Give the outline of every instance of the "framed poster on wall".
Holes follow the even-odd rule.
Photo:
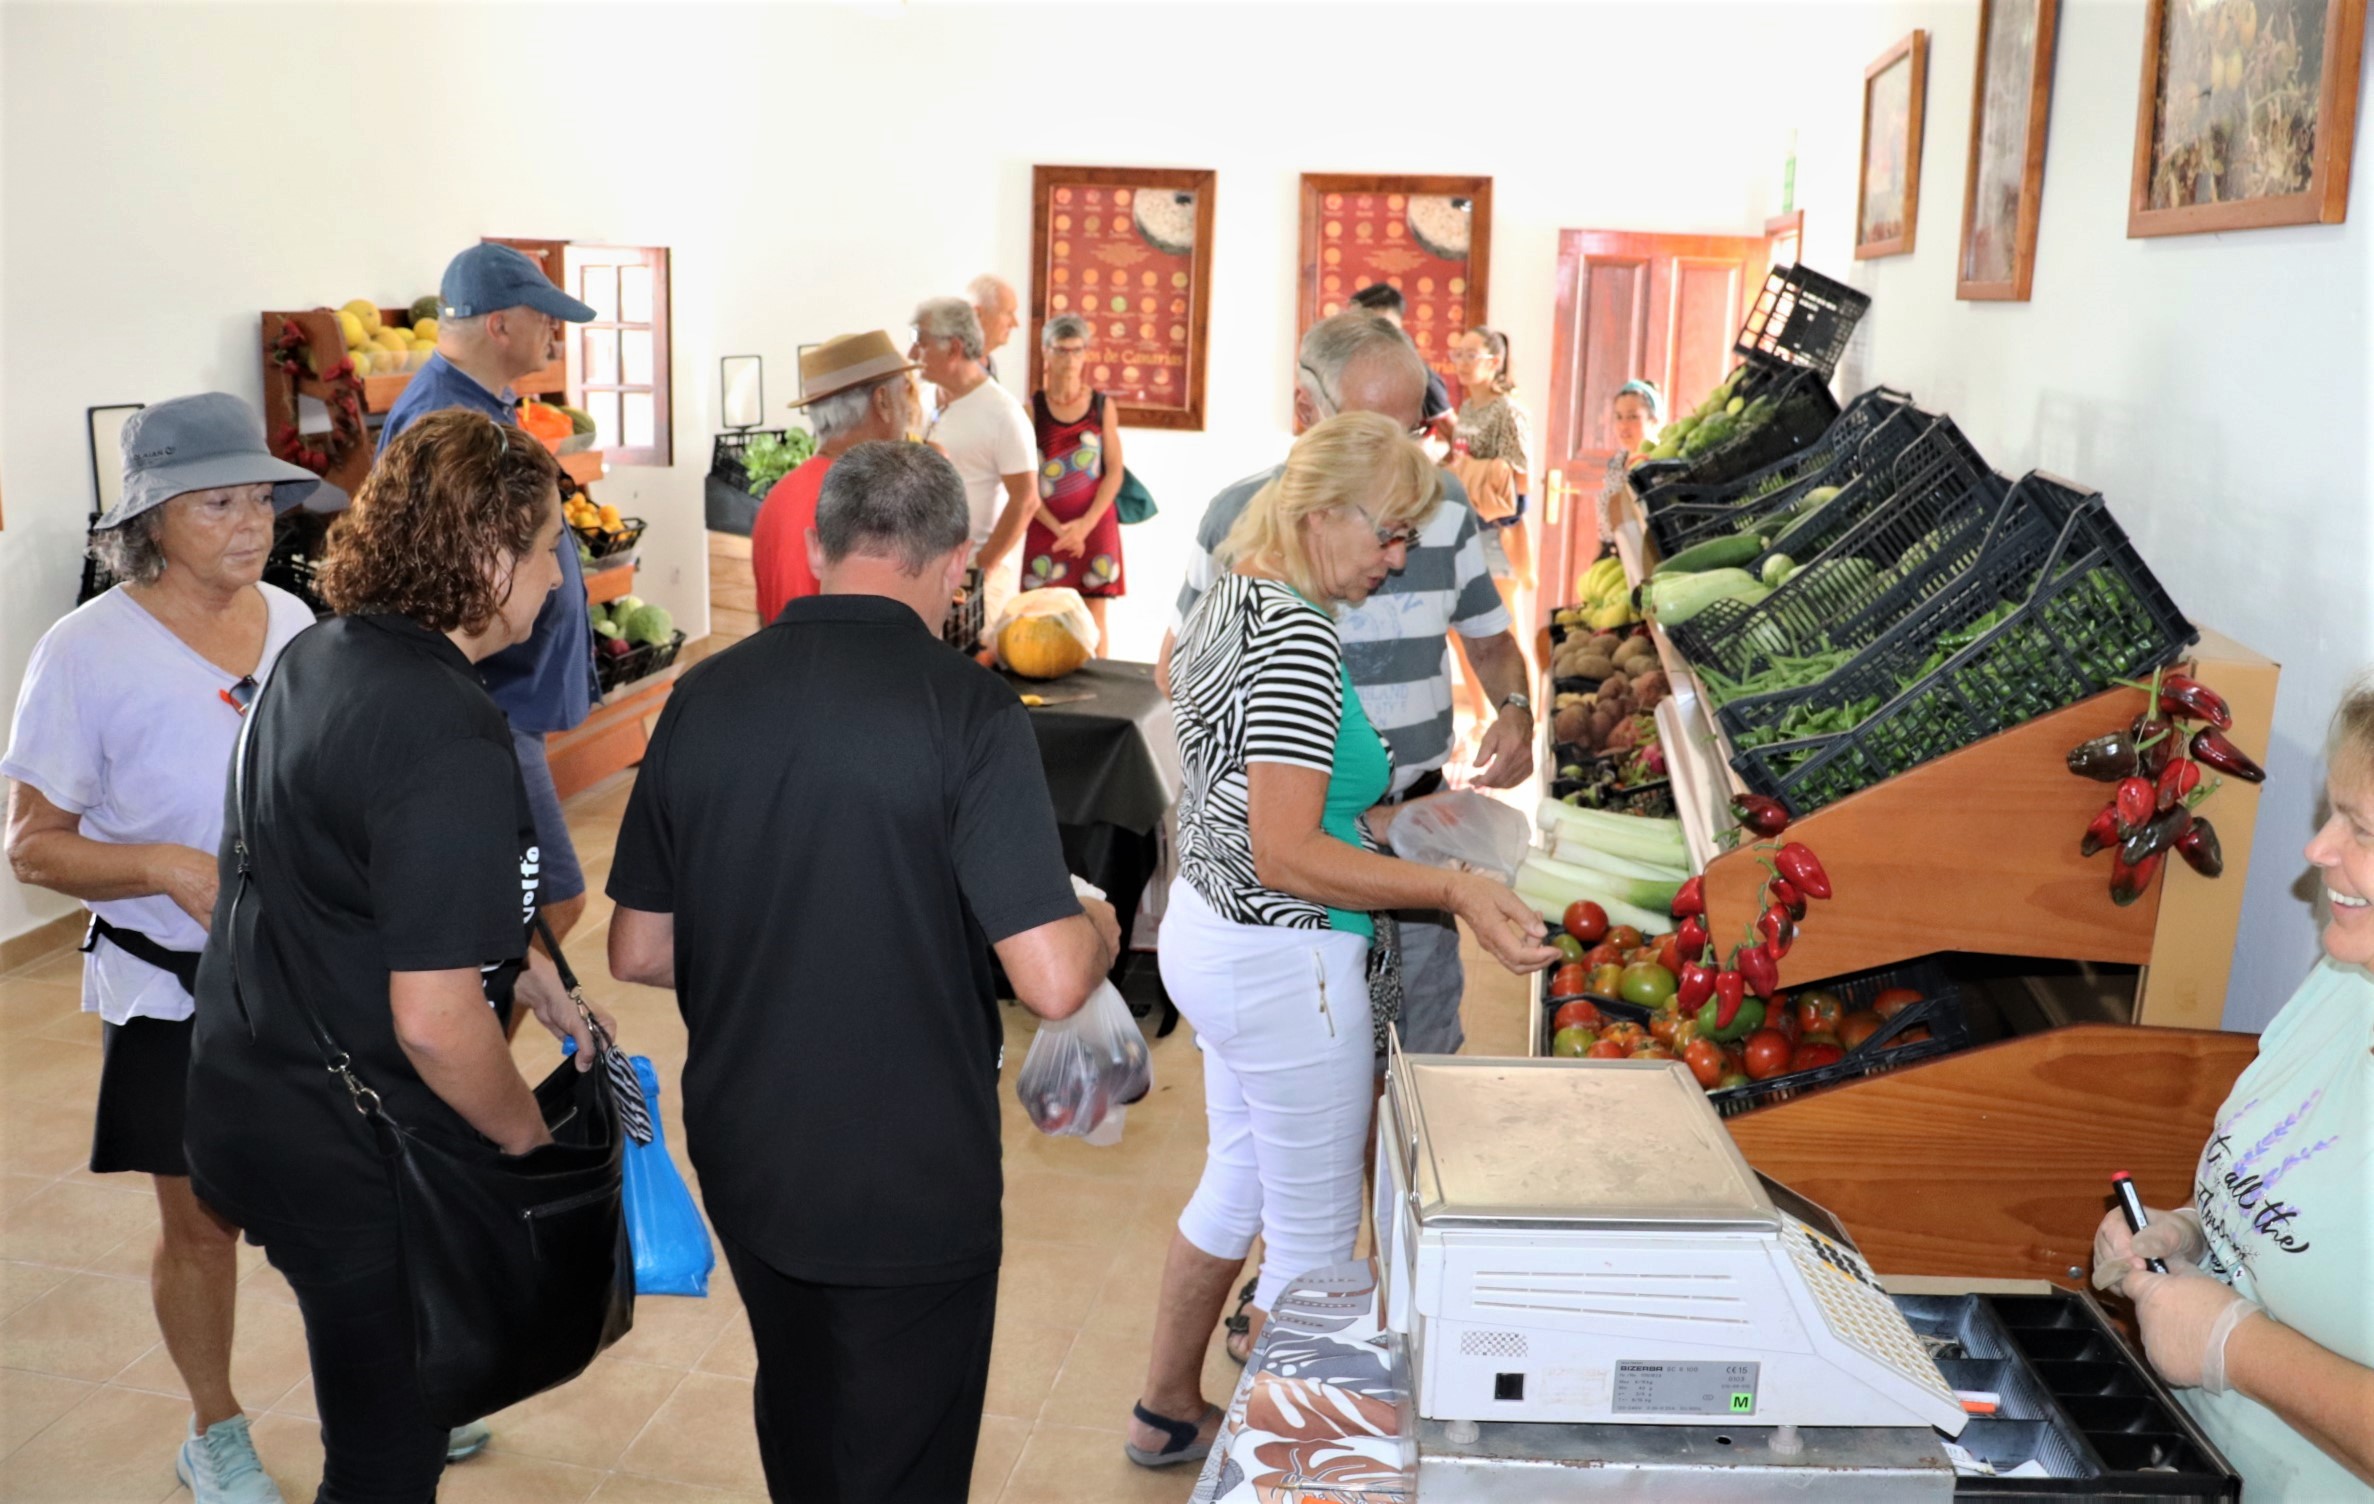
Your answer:
[[[1863,106],[1863,142],[1859,180],[1855,259],[1871,259],[1911,253],[1915,246],[1926,93],[1927,34],[1916,29],[1870,65],[1866,72]]]
[[[1966,300],[2027,301],[2031,293],[2051,92],[2058,0],[1982,0],[1961,242],[1959,248],[1957,297]]]
[[[2129,238],[2345,221],[2364,35],[2365,0],[2234,0],[2205,8],[2188,0],[2152,0],[2147,18],[2127,234]]]
[[[1033,167],[1033,242],[1028,341],[1032,390],[1044,384],[1041,331],[1049,318],[1074,313],[1089,321],[1090,383],[1122,404],[1130,427],[1201,431],[1203,424],[1215,175],[1212,170],[1041,166]]]
[[[1360,289],[1381,282],[1403,293],[1403,326],[1429,365],[1449,380],[1451,344],[1460,333],[1487,321],[1492,181],[1491,177],[1304,174],[1301,179],[1300,252],[1296,339],[1319,320],[1342,311]]]

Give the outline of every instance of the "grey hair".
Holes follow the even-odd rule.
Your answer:
[[[928,340],[957,340],[968,358],[979,361],[985,353],[984,332],[973,306],[961,297],[929,298],[917,306],[912,323],[918,334]]]
[[[806,409],[807,420],[819,445],[828,443],[853,430],[864,422],[870,410],[874,392],[885,385],[906,380],[906,372],[897,372],[835,392],[811,402]]]
[[[112,576],[121,582],[146,585],[160,578],[168,563],[162,544],[163,508],[153,507],[110,529],[89,533],[88,555]]]
[[[985,273],[972,280],[967,287],[967,295],[975,308],[989,304],[993,296],[1002,293],[1019,301],[1014,289],[1006,280],[992,273]]]
[[[1069,338],[1077,338],[1085,341],[1092,338],[1092,327],[1086,319],[1076,314],[1062,314],[1048,320],[1042,331],[1042,347],[1048,349],[1053,349],[1058,340]]]
[[[1343,373],[1358,360],[1382,359],[1406,366],[1410,379],[1423,389],[1426,378],[1426,365],[1407,335],[1379,315],[1361,307],[1318,321],[1304,336],[1298,349],[1297,381],[1325,417],[1339,412]]]
[[[905,572],[913,576],[970,541],[971,519],[964,485],[952,462],[929,445],[899,441],[870,441],[852,446],[827,472],[817,504],[816,529],[826,560],[836,563],[857,552],[894,558]]]

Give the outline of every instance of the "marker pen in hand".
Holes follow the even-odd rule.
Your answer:
[[[2125,1219],[2132,1233],[2139,1233],[2148,1225],[2144,1206],[2128,1172],[2121,1171],[2112,1173],[2111,1182]],[[2169,1272],[2166,1263],[2158,1258],[2150,1258],[2145,1261],[2152,1272],[2164,1274]]]

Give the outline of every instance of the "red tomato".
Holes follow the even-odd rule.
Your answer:
[[[1765,1080],[1788,1072],[1793,1049],[1790,1039],[1778,1028],[1768,1027],[1756,1031],[1747,1037],[1743,1049],[1745,1071],[1751,1080]]]
[[[1659,949],[1652,945],[1644,944],[1626,952],[1626,966],[1643,963],[1659,964]],[[1678,967],[1666,967],[1667,971],[1678,975]]]
[[[1588,990],[1590,971],[1589,967],[1581,963],[1568,963],[1558,967],[1551,979],[1549,995],[1553,997],[1568,997],[1578,995]]]
[[[1883,1021],[1891,1018],[1906,1008],[1925,1000],[1922,994],[1913,989],[1897,987],[1885,989],[1874,998],[1871,1011]]]
[[[1677,1052],[1684,1051],[1691,1042],[1703,1037],[1703,1029],[1699,1022],[1696,1009],[1688,1013],[1679,1015],[1673,1031],[1673,1037],[1669,1042]]]
[[[1621,951],[1630,951],[1641,946],[1645,937],[1638,928],[1628,925],[1618,925],[1605,931],[1604,939],[1607,944],[1615,946]]]
[[[1745,1086],[1751,1084],[1751,1078],[1741,1072],[1728,1072],[1718,1083],[1718,1089],[1727,1089]]]
[[[1857,1012],[1842,1018],[1838,1031],[1838,1041],[1843,1050],[1852,1051],[1861,1047],[1883,1027],[1883,1021],[1875,1012]]]
[[[1713,1041],[1698,1039],[1691,1042],[1681,1057],[1702,1087],[1711,1089],[1717,1085],[1728,1068],[1722,1050]]]
[[[1803,1034],[1809,1036],[1834,1032],[1844,1012],[1843,1006],[1835,994],[1820,990],[1812,990],[1798,993],[1795,1000],[1795,1011]]]
[[[1837,1043],[1819,1041],[1810,1037],[1797,1046],[1791,1057],[1789,1068],[1792,1072],[1808,1070],[1835,1063],[1844,1058],[1844,1052]]]
[[[1632,1051],[1629,1058],[1641,1060],[1676,1060],[1676,1055],[1667,1047],[1652,1040],[1639,1046]]]
[[[1804,1031],[1794,1008],[1768,1011],[1767,1020],[1769,1025],[1785,1036],[1791,1048],[1802,1038]]]
[[[1601,905],[1587,900],[1577,900],[1566,908],[1561,919],[1561,929],[1588,945],[1596,944],[1606,936],[1609,924],[1607,914]]]
[[[1593,964],[1590,971],[1589,991],[1602,996],[1614,997],[1619,996],[1624,965],[1614,962]]]
[[[1562,1004],[1554,1013],[1553,1030],[1558,1031],[1573,1027],[1597,1029],[1602,1021],[1600,1011],[1588,999],[1579,999]]]
[[[1646,1027],[1656,1041],[1678,1049],[1674,1038],[1682,1020],[1681,1015],[1672,1007],[1658,1009],[1651,1016]]]
[[[1639,1024],[1626,1021],[1620,1021],[1608,1025],[1601,1032],[1601,1041],[1614,1041],[1620,1044],[1627,1053],[1634,1051],[1643,1045],[1655,1042],[1645,1028]]]
[[[1594,968],[1605,965],[1614,965],[1620,967],[1626,963],[1624,950],[1609,943],[1603,942],[1596,945],[1584,955],[1583,964]]]
[[[1626,1059],[1630,1052],[1624,1045],[1616,1041],[1602,1037],[1587,1050],[1585,1057],[1595,1059]]]
[[[1680,957],[1678,951],[1678,935],[1669,933],[1659,938],[1655,947],[1656,952],[1655,959],[1665,970],[1678,976],[1680,971]]]

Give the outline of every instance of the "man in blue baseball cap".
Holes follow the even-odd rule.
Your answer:
[[[419,417],[455,406],[481,412],[503,424],[516,424],[517,397],[510,384],[561,359],[564,323],[590,321],[595,309],[567,294],[527,255],[509,246],[481,242],[453,257],[441,280],[437,350],[412,378],[389,413],[380,437],[380,452]],[[564,531],[559,548],[564,582],[546,601],[530,639],[482,662],[478,668],[495,700],[508,716],[535,820],[542,860],[544,914],[557,936],[565,936],[585,908],[585,881],[564,822],[544,752],[545,735],[574,728],[588,716],[595,693],[592,637],[582,572],[572,537]]]

